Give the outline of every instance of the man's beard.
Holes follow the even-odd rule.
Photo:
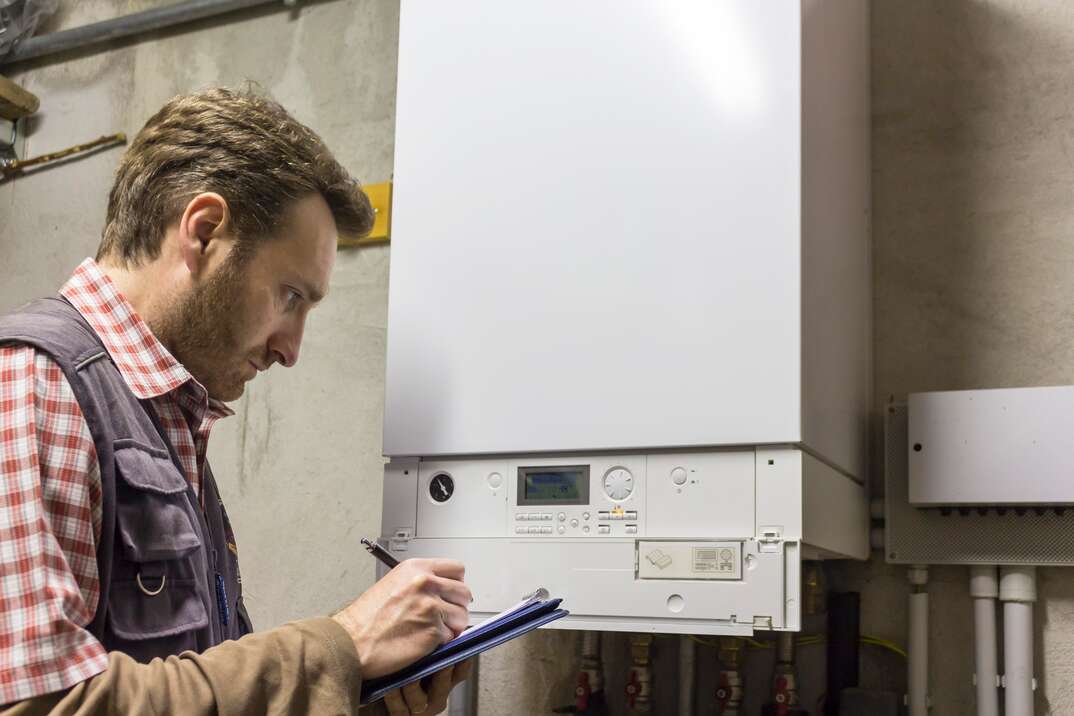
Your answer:
[[[195,379],[205,387],[210,397],[223,401],[235,400],[243,394],[245,363],[242,359],[241,329],[246,311],[242,290],[246,279],[245,264],[241,257],[233,255],[199,288],[195,288],[172,309],[151,326],[153,332]]]

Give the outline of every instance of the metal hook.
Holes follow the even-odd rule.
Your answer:
[[[161,582],[159,586],[155,591],[151,591],[145,587],[142,581],[140,571],[136,576],[136,582],[142,592],[148,596],[155,596],[161,593],[166,583],[166,575],[161,575]]]

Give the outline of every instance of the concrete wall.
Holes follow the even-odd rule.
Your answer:
[[[1074,200],[1074,6],[1063,0],[873,0],[872,5],[876,405],[918,390],[1074,383]],[[237,406],[238,416],[217,426],[210,450],[238,532],[252,614],[262,628],[302,615],[330,612],[372,581],[372,564],[355,548],[357,537],[378,529],[381,472],[379,455],[388,250],[342,251],[327,304],[313,313],[299,367],[262,376]],[[42,96],[43,108],[28,141],[29,152],[47,151],[113,131],[135,132],[152,111],[175,92],[253,78],[320,132],[360,179],[380,182],[391,175],[398,6],[391,0],[338,0],[309,4],[294,12],[259,13],[88,55],[23,68],[14,76]],[[0,186],[0,310],[53,289],[97,243],[116,150],[112,150]],[[571,699],[576,634],[551,632],[518,640],[482,660],[481,714],[543,713]],[[965,569],[933,569],[933,712],[942,715],[972,713],[971,627]],[[1038,619],[1038,713],[1074,714],[1074,575],[1063,569],[1042,570]],[[877,562],[830,566],[831,587],[862,590],[864,631],[904,642],[906,585],[903,570]],[[862,684],[900,692],[905,688],[902,661],[888,652],[864,649]],[[70,1],[52,26],[70,26],[137,9],[151,2]],[[657,640],[659,714],[673,709],[675,639]],[[627,646],[623,634],[606,639],[609,688],[617,704],[625,682]],[[802,648],[805,705],[812,707],[821,692],[822,647]],[[711,708],[716,672],[712,650],[701,646],[697,701],[701,714]],[[772,656],[756,650],[749,655],[750,713],[757,712]]]

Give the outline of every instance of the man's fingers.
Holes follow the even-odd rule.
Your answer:
[[[456,634],[443,620],[443,616],[442,616],[437,625],[438,636],[441,644],[443,644],[455,638]]]
[[[462,582],[452,579],[440,577],[429,577],[429,584],[441,598],[448,602],[464,607],[468,608],[472,600],[472,594],[469,588]]]
[[[431,713],[438,713],[446,708],[449,695],[453,686],[453,671],[452,667],[447,667],[433,675],[429,691],[428,699]]]
[[[396,689],[387,693],[383,700],[390,716],[409,716],[410,711],[405,704],[400,690]]]
[[[441,609],[441,615],[444,623],[453,634],[452,638],[463,632],[469,625],[469,614],[467,609],[453,604],[444,603]]]
[[[469,659],[455,665],[452,676],[453,686],[467,679],[471,675],[473,663],[473,659]]]
[[[434,559],[430,561],[430,568],[433,573],[439,576],[455,580],[462,581],[465,576],[465,567],[463,563],[454,560],[442,559]]]
[[[402,687],[403,697],[412,714],[421,714],[427,711],[429,703],[429,698],[423,689],[420,681],[415,681]]]

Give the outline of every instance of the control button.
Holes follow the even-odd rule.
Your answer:
[[[672,482],[676,485],[682,485],[686,483],[687,479],[687,471],[681,467],[676,467],[671,472],[671,476]]]
[[[637,534],[637,525],[629,525],[629,524],[625,526],[625,534]]]
[[[546,521],[550,521],[554,518],[553,517],[552,513],[542,513],[541,515],[541,519]]]
[[[526,519],[526,517],[523,513],[519,513],[515,516],[516,521],[522,521]]]
[[[599,511],[598,514],[598,519],[605,520],[609,519],[610,512],[606,511]]]
[[[557,517],[560,522],[564,522],[566,519],[566,514],[562,512],[560,512]]]
[[[558,529],[559,534],[564,534],[566,529],[565,526],[561,524],[562,525],[558,525],[557,531]]]
[[[583,532],[588,534],[590,531],[590,527],[587,525],[583,527]]]
[[[610,525],[598,525],[598,534],[610,534]]]
[[[527,527],[521,526],[517,526],[515,530],[516,534],[526,534],[527,532]]]
[[[500,487],[503,481],[502,474],[495,472],[488,474],[487,481],[488,484],[491,488],[495,489]]]
[[[589,520],[591,515],[590,514],[589,512],[585,512],[582,517],[584,518],[582,519],[587,521]]]
[[[627,511],[622,519],[632,520],[636,520],[639,514],[635,511]]]
[[[552,534],[553,530],[554,529],[550,526],[545,526],[541,527],[541,534]]]
[[[580,522],[576,519],[572,519],[570,525],[571,523],[571,527],[576,528],[578,527],[579,523]]]

